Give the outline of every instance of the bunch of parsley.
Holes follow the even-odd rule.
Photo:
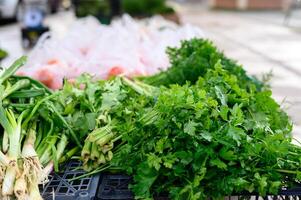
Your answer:
[[[169,49],[172,62],[172,67],[167,71],[151,77],[145,78],[144,81],[160,87],[160,92],[154,94],[156,101],[139,111],[139,118],[131,122],[136,128],[125,132],[122,139],[124,144],[111,162],[111,166],[120,169],[135,177],[131,187],[137,199],[149,199],[164,194],[173,199],[185,200],[190,199],[194,200],[211,198],[216,199],[222,199],[228,195],[244,192],[257,193],[261,195],[276,194],[281,187],[290,186],[300,179],[300,148],[291,143],[291,136],[292,124],[288,116],[272,98],[270,89],[255,78],[247,76],[244,70],[233,61],[228,59],[213,46],[210,41],[195,39],[184,43],[180,49]]]
[[[257,89],[261,89],[264,85],[254,77],[248,76],[242,66],[236,63],[237,62],[228,58],[221,52],[217,49],[210,40],[203,39],[199,39],[195,38],[190,40],[182,41],[182,44],[180,48],[167,48],[167,52],[171,65],[171,66],[167,71],[163,71],[155,75],[147,77],[143,77],[142,80],[146,83],[157,86],[168,86],[172,84],[177,84],[182,85],[189,81],[193,85],[200,77],[204,76],[208,69],[212,69],[217,62],[221,62],[225,69],[231,73],[236,75],[241,84],[245,87],[251,83],[256,85]]]

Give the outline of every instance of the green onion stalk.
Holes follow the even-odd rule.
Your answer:
[[[45,166],[42,173],[43,174],[42,179],[43,180],[47,179],[48,175],[55,169],[55,171],[58,171],[58,166],[68,143],[68,138],[65,134],[61,134],[61,136],[58,135],[60,134],[51,134],[53,135],[44,138],[38,148],[38,155],[43,166]]]
[[[114,142],[115,142],[120,138],[112,131],[113,127],[111,123],[105,126],[100,128],[96,129],[89,134],[85,141],[85,143],[81,153],[82,160],[83,162],[83,166],[84,170],[89,171],[90,171],[98,167],[99,165],[104,164],[112,160],[113,156],[113,152],[112,151],[114,147]]]
[[[25,199],[26,189],[27,187],[22,167],[21,166],[23,161],[18,159],[21,159],[21,125],[23,117],[24,112],[16,118],[12,110],[5,110],[1,104],[0,109],[0,122],[4,130],[7,135],[8,139],[3,140],[3,147],[8,147],[6,155],[2,152],[0,153],[1,165],[1,173],[3,173],[3,179],[1,185],[1,194],[4,198],[8,198],[14,194],[19,199]]]
[[[37,200],[42,199],[38,190],[38,186],[41,182],[40,180],[42,176],[42,166],[40,162],[34,147],[36,136],[36,123],[33,123],[31,127],[27,130],[22,128],[22,121],[27,111],[22,112],[19,116],[9,109],[4,109],[1,105],[0,112],[0,122],[4,129],[5,130],[3,135],[2,144],[2,164],[3,162],[2,170],[4,167],[4,177],[1,190],[1,195],[5,198],[9,199],[13,196],[19,200],[28,199],[28,194],[30,197],[29,199],[33,199]],[[9,158],[7,162],[5,158]]]
[[[42,172],[43,172],[43,168],[34,146],[36,139],[36,122],[34,122],[27,132],[27,135],[25,141],[23,145],[22,153],[23,163],[23,173],[27,176],[24,178],[21,177],[21,182],[22,184],[22,179],[29,183],[30,183],[28,187],[25,191],[29,194],[30,199],[34,199],[38,200],[42,199],[39,192],[38,185],[38,184],[42,183],[43,178],[45,179]],[[18,189],[19,189],[20,192],[22,188],[18,188],[15,185],[15,194],[18,194]]]
[[[30,86],[30,81],[26,79],[22,79],[24,80],[20,80],[15,83],[16,84],[11,85],[8,81],[4,91],[2,93],[0,99],[1,100],[5,99],[7,97],[13,93],[19,90],[27,87]]]
[[[29,198],[30,199],[38,200],[42,199],[38,190],[38,186],[41,182],[42,172],[42,166],[40,162],[34,147],[36,136],[36,123],[33,123],[32,125],[25,134],[24,141],[22,139],[22,132],[25,132],[22,129],[22,121],[26,112],[21,113],[17,118],[13,111],[8,109],[5,110],[1,105],[0,107],[0,122],[5,131],[5,134],[7,134],[8,139],[3,140],[2,149],[8,147],[6,155],[1,150],[0,157],[0,161],[1,165],[0,169],[1,177],[3,177],[1,180],[1,195],[2,199],[9,199],[13,197],[19,200],[24,200]]]
[[[78,154],[81,150],[81,148],[77,146],[71,149],[65,153],[64,154],[59,160],[59,163],[64,163],[70,160],[76,156],[74,155],[78,155]]]
[[[25,62],[27,58],[23,57],[18,60],[10,67],[0,73],[0,130],[3,130],[0,144],[0,199],[12,199],[23,200],[27,199],[38,200],[42,200],[39,190],[38,185],[47,181],[48,174],[52,171],[53,167],[57,168],[58,163],[66,147],[68,140],[66,134],[54,134],[53,131],[49,131],[49,134],[44,134],[39,130],[44,121],[36,120],[36,112],[39,106],[55,96],[42,85],[27,77],[14,77],[13,75]],[[40,96],[41,97],[38,102],[35,98]],[[52,136],[49,141],[47,141]]]

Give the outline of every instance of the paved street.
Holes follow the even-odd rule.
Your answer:
[[[301,139],[301,49],[301,11],[296,11],[288,26],[283,25],[284,14],[280,12],[244,12],[208,10],[207,7],[201,4],[192,4],[184,7],[179,7],[179,13],[184,23],[191,23],[199,26],[206,32],[207,36],[211,39],[230,57],[239,61],[250,74],[260,77],[265,73],[272,72],[273,76],[271,84],[274,96],[277,100],[293,119],[295,125],[294,134],[296,137]],[[5,61],[5,65],[11,62],[22,54],[26,54],[21,47],[19,26],[15,24],[0,27],[0,46],[6,49],[10,52],[11,56]],[[63,35],[75,19],[71,13],[61,13],[47,18],[46,22],[54,32],[55,35]]]

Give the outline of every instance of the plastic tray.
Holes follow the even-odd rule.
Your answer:
[[[92,200],[95,198],[100,177],[99,175],[84,178],[72,181],[68,180],[81,176],[86,172],[77,169],[82,165],[78,162],[72,161],[65,166],[65,173],[55,173],[51,174],[49,178],[49,182],[42,188],[40,188],[41,193],[44,200]]]
[[[134,198],[133,193],[127,188],[132,179],[130,176],[117,174],[106,174],[83,178],[78,180],[70,181],[69,180],[80,176],[86,173],[82,170],[78,170],[82,163],[72,161],[65,166],[65,173],[53,173],[49,178],[49,182],[40,190],[44,200],[133,200]],[[300,187],[296,187],[292,189],[283,188],[278,195],[269,195],[265,197],[261,197],[257,195],[247,194],[242,194],[225,197],[225,200],[237,200],[241,199],[264,200],[301,200],[301,184]],[[168,200],[168,197],[158,197],[154,200]]]
[[[127,188],[132,179],[128,176],[122,175],[101,175],[101,180],[97,195],[97,200],[133,200],[134,198],[132,192]],[[278,195],[269,195],[265,197],[261,197],[257,195],[248,194],[236,195],[225,197],[225,200],[238,200],[242,199],[263,200],[301,200],[301,186],[293,189],[288,189],[284,188],[280,191]],[[154,200],[168,200],[168,197],[158,197]]]
[[[101,176],[101,181],[98,189],[97,198],[99,200],[129,200],[134,199],[132,192],[128,189],[128,186],[131,181],[132,180],[130,176],[122,175],[112,175],[106,174]]]

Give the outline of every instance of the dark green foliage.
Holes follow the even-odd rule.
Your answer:
[[[112,13],[110,13],[110,9],[109,0],[76,0],[75,2],[76,13],[77,17],[85,17],[90,15],[95,16],[100,16],[98,15],[104,16],[108,16]]]
[[[149,16],[157,14],[165,14],[174,13],[174,10],[166,5],[166,0],[121,0],[122,8],[124,12],[134,16]]]
[[[169,89],[163,88],[159,94],[158,99],[153,108],[145,108],[144,118],[153,118],[146,123],[143,119],[138,122],[137,129],[129,133],[128,137],[124,137],[126,144],[120,155],[114,158],[113,163],[134,176],[134,182],[132,188],[138,198],[146,199],[166,191],[172,199],[205,199],[209,197],[217,199],[235,193],[246,191],[259,193],[261,195],[276,193],[281,185],[285,185],[287,176],[290,175],[291,179],[295,178],[298,172],[300,164],[299,156],[300,148],[292,144],[290,136],[292,125],[287,115],[282,111],[277,103],[272,99],[270,91],[257,91],[255,85],[251,83],[246,87],[239,82],[239,78],[226,70],[221,63],[217,62],[213,69],[209,69],[194,85],[186,84],[182,86],[172,85]],[[279,169],[293,171],[292,175],[284,173]]]
[[[234,61],[226,57],[215,47],[211,41],[203,39],[194,39],[187,41],[183,41],[180,48],[168,48],[167,53],[170,58],[171,67],[167,70],[153,76],[143,78],[145,82],[156,86],[163,85],[167,86],[171,84],[177,84],[182,85],[188,82],[193,84],[197,81],[200,76],[204,76],[208,69],[213,69],[217,62],[221,62],[225,69],[237,76],[238,80],[243,84],[247,85],[248,84],[255,83],[255,84],[259,90],[263,85],[255,78],[247,76],[245,70],[238,64]]]
[[[168,50],[172,67],[168,70],[152,77],[142,78],[142,82],[119,77],[106,81],[96,81],[88,75],[81,76],[73,84],[65,82],[63,89],[52,93],[36,82],[26,78],[11,77],[14,67],[0,78],[4,84],[0,87],[1,94],[10,94],[3,99],[3,106],[19,111],[30,109],[23,126],[33,119],[38,120],[37,150],[39,155],[44,153],[44,148],[54,152],[55,148],[49,149],[49,145],[57,143],[59,133],[63,133],[70,138],[64,162],[74,155],[78,155],[79,147],[82,151],[78,159],[84,161],[84,168],[89,171],[95,169],[94,173],[109,169],[114,171],[125,172],[135,177],[131,187],[137,199],[150,199],[163,193],[176,200],[222,199],[228,195],[244,192],[253,192],[261,195],[276,194],[279,188],[292,185],[301,179],[300,164],[301,147],[292,144],[292,124],[288,116],[273,99],[271,90],[262,82],[248,76],[241,66],[224,56],[208,40],[194,39],[183,43],[181,48]],[[13,90],[23,79],[27,80],[17,92]]]
[[[293,184],[300,174],[300,148],[291,143],[291,133],[292,125],[288,116],[273,99],[270,90],[257,80],[249,77],[241,67],[218,52],[210,41],[195,39],[183,42],[182,48],[176,49],[169,49],[172,67],[168,70],[152,77],[143,79],[146,82],[150,82],[154,85],[165,85],[156,97],[157,101],[153,106],[145,108],[143,116],[134,124],[136,128],[123,137],[125,145],[113,159],[112,166],[121,168],[129,174],[134,176],[134,182],[131,187],[138,199],[148,199],[166,192],[171,199],[206,199],[210,197],[214,199],[221,199],[225,196],[243,192],[253,192],[262,195],[277,193],[280,187]]]

